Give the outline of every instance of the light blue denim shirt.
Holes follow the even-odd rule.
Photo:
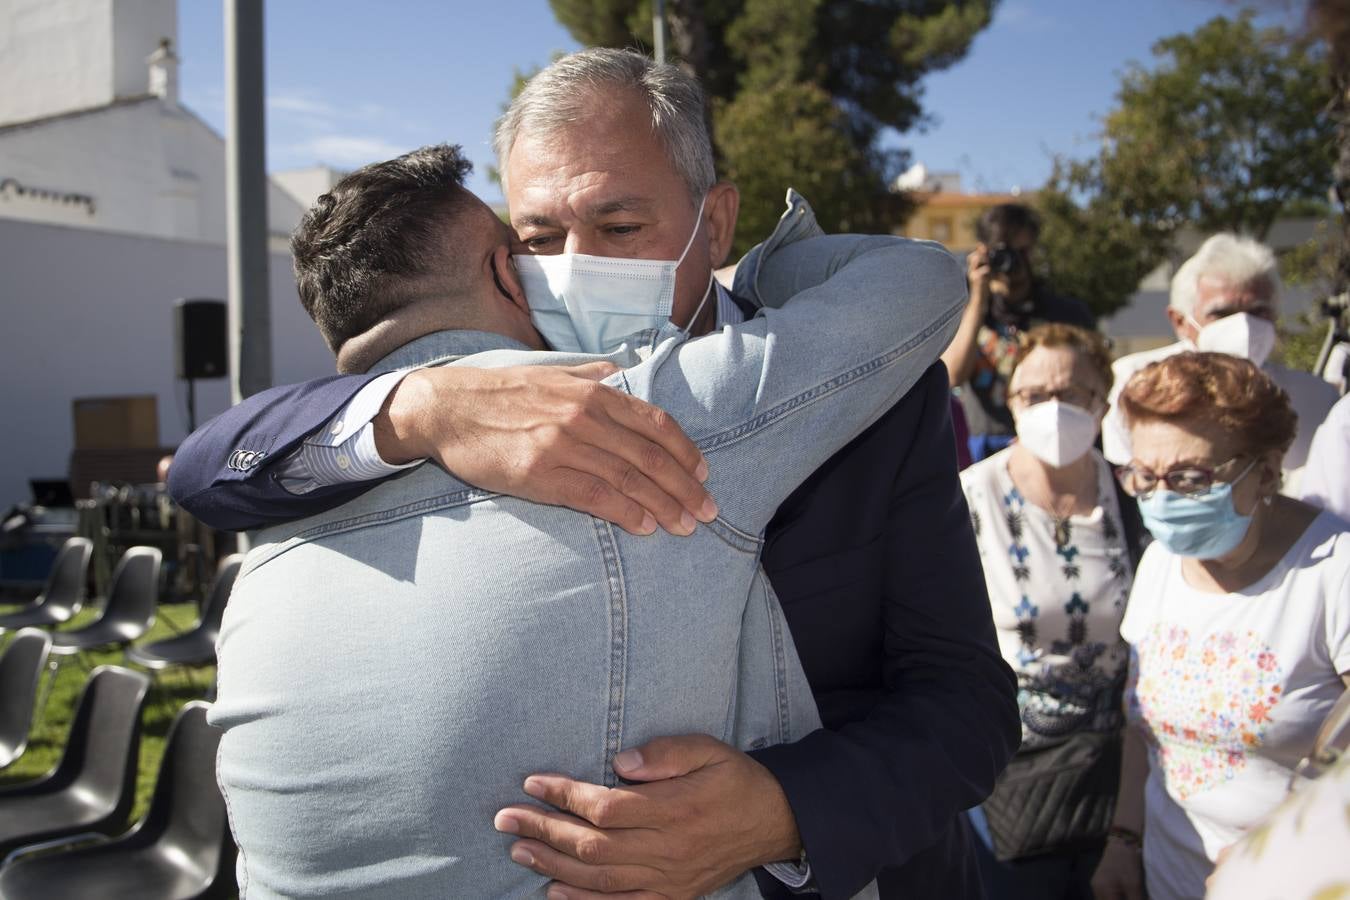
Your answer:
[[[953,335],[966,298],[963,270],[940,245],[889,237],[820,236],[803,201],[795,200],[774,236],[740,264],[737,290],[758,300],[793,297],[749,321],[688,342],[671,326],[636,336],[608,357],[623,368],[608,383],[669,411],[706,455],[721,516],[688,537],[634,536],[587,515],[477,490],[430,464],[393,479],[334,511],[259,533],[227,607],[219,645],[219,694],[210,719],[225,730],[217,771],[240,848],[239,879],[244,897],[472,898],[542,896],[546,880],[508,859],[509,838],[491,828],[496,810],[525,799],[520,786],[528,774],[551,771],[614,786],[613,755],[662,734],[707,733],[743,749],[802,738],[820,723],[780,608],[758,564],[763,531],[778,505],[802,480],[900,398],[938,357]],[[576,355],[530,352],[499,335],[445,331],[410,342],[380,363],[381,371],[426,364],[493,366],[579,362]],[[759,897],[747,874],[715,896]]]

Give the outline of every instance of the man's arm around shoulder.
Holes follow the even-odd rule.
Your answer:
[[[205,424],[187,438],[176,451],[169,475],[169,491],[178,504],[209,526],[225,530],[241,530],[304,517],[345,502],[370,486],[341,484],[302,495],[289,492],[273,477],[271,465],[293,453],[305,439],[324,426],[374,375],[334,375],[299,384],[275,387],[255,394]]]

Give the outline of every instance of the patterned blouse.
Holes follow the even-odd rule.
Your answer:
[[[1091,514],[1061,519],[1027,501],[1013,483],[1008,469],[1011,447],[965,470],[961,476],[982,561],[1002,654],[1018,676],[1024,747],[1048,746],[1081,729],[1110,730],[1120,726],[1120,692],[1126,673],[1129,652],[1118,631],[1133,578],[1110,468],[1095,450],[1090,451],[1098,470],[1098,502]]]

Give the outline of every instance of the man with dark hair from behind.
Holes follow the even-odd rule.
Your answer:
[[[531,773],[541,768],[616,789],[619,754],[670,732],[703,734],[710,755],[726,744],[746,751],[803,738],[820,726],[810,687],[759,564],[760,533],[793,488],[915,384],[953,333],[964,299],[958,264],[939,247],[892,237],[811,236],[809,227],[744,262],[746,290],[796,294],[777,311],[692,342],[676,322],[634,335],[602,358],[625,369],[611,380],[676,414],[706,453],[721,503],[717,521],[689,536],[632,536],[578,512],[479,491],[434,466],[423,466],[331,511],[260,532],[232,594],[219,642],[219,694],[210,719],[225,730],[217,766],[239,852],[239,882],[250,896],[489,897],[539,894],[550,879],[506,855],[511,839],[486,827]],[[507,227],[460,185],[466,169],[456,147],[429,147],[344,178],[304,219],[295,235],[295,262],[303,303],[345,364],[384,372],[420,366],[548,364],[561,354],[546,354],[511,258]],[[686,890],[726,899],[760,896],[749,866],[793,867],[802,844],[788,814],[758,837],[744,861],[705,873]],[[691,224],[719,256],[727,242],[726,207],[710,204]],[[743,756],[723,762],[787,806],[770,771]],[[796,201],[787,228],[812,224],[809,206]],[[768,446],[777,449],[771,470],[758,463]],[[357,640],[352,622],[372,623]]]
[[[1015,431],[1007,402],[1008,379],[1014,359],[1021,344],[1020,335],[1039,323],[1060,322],[1095,330],[1095,319],[1084,302],[1056,294],[1036,275],[1034,255],[1041,228],[1038,215],[1023,204],[1004,203],[986,210],[975,225],[979,243],[967,258],[970,300],[956,337],[943,355],[951,386],[957,393],[968,425],[972,461],[978,461],[1010,444]]]
[[[480,209],[481,204],[462,187],[471,165],[456,148],[442,145],[423,148],[380,164],[368,166],[346,176],[338,188],[319,196],[294,233],[290,243],[300,301],[335,355],[341,356],[348,340],[371,330],[384,319],[380,332],[388,331],[394,313],[432,295],[459,296],[478,276],[466,268],[454,265],[456,258],[448,252],[430,252],[434,244],[451,245],[467,226],[492,232]]]

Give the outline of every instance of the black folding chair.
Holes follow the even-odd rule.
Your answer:
[[[40,856],[37,848],[18,850],[0,872],[0,898],[60,898],[72,900],[177,900],[233,896],[236,887],[233,872],[235,849],[228,828],[226,810],[215,779],[215,761],[221,733],[205,722],[209,704],[195,700],[181,709],[170,730],[149,811],[128,833],[108,842]]]
[[[126,651],[127,660],[157,673],[172,667],[182,667],[189,670],[215,664],[215,647],[225,607],[243,560],[243,554],[233,554],[222,559],[201,613],[200,621],[191,629],[182,635],[131,648]]]
[[[100,666],[92,673],[80,697],[61,761],[46,775],[26,783],[0,787],[0,855],[7,855],[22,846],[85,834],[113,835],[123,829],[133,804],[139,754],[141,715],[150,680],[145,674],[118,667]]]
[[[35,627],[19,631],[9,643],[0,659],[0,768],[4,768],[20,757],[27,747],[31,729],[38,685],[51,645],[51,636]]]
[[[82,628],[53,634],[52,652],[54,673],[59,659],[74,655],[82,661],[82,654],[86,651],[110,646],[125,647],[148,631],[156,617],[159,577],[162,555],[160,549],[144,546],[130,547],[120,559],[112,576],[107,599],[100,617]]]
[[[92,549],[92,542],[83,537],[74,537],[67,540],[59,550],[42,592],[27,606],[17,611],[0,617],[0,634],[28,627],[49,627],[65,622],[78,612],[85,598],[87,576]]]

